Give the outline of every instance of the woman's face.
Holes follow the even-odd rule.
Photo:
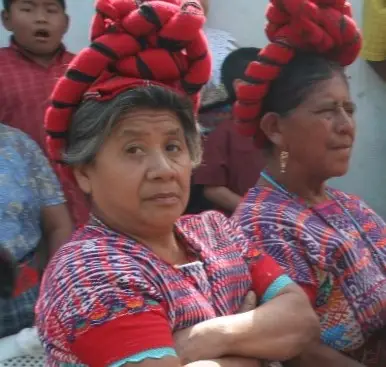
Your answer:
[[[355,121],[353,116],[355,107],[351,99],[347,83],[341,75],[335,74],[331,79],[319,82],[308,95],[304,102],[291,113],[280,122],[282,134],[280,145],[289,153],[288,167],[294,164],[307,170],[309,174],[318,176],[324,180],[343,175],[348,171],[351,154],[355,136]]]
[[[173,227],[174,223],[184,211],[188,201],[192,163],[181,123],[175,114],[170,111],[165,111],[142,109],[130,113],[121,119],[101,148],[92,164],[76,169],[75,173],[80,187],[91,197],[95,213],[109,225],[123,232],[133,234],[161,230]]]

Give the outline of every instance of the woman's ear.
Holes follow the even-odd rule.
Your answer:
[[[90,172],[91,168],[89,164],[82,164],[74,167],[73,170],[74,176],[78,185],[83,192],[87,195],[90,195],[92,191],[92,188],[90,176]]]
[[[283,147],[284,143],[283,134],[281,123],[281,117],[277,113],[269,112],[264,115],[260,120],[260,127],[270,142],[271,141],[276,147]]]

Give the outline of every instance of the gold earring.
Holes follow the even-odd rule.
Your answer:
[[[281,174],[284,174],[286,171],[287,165],[289,154],[287,151],[282,151],[280,154],[280,170]]]

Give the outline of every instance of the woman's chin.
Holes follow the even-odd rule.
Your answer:
[[[178,208],[174,207],[175,208],[167,208],[169,209],[164,208],[161,210],[155,210],[147,216],[147,221],[152,225],[156,227],[167,227],[175,224],[175,223],[180,217],[183,213],[183,209],[179,207]]]
[[[349,164],[343,164],[345,165],[341,165],[334,167],[334,168],[331,172],[330,177],[333,178],[333,177],[338,178],[343,176],[347,174],[349,170]]]

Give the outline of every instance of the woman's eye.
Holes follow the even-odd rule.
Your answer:
[[[166,150],[169,152],[177,152],[181,151],[181,149],[180,145],[176,144],[169,144],[166,146]]]
[[[141,147],[135,146],[130,146],[126,148],[126,152],[130,154],[137,155],[143,153],[143,149],[139,148]]]
[[[349,116],[353,116],[355,114],[356,110],[355,106],[347,106],[346,108],[345,106],[345,111]]]
[[[337,111],[335,110],[337,109],[327,108],[329,109],[324,109],[317,112],[317,114],[321,116],[321,117],[325,119],[329,119],[333,118]]]

